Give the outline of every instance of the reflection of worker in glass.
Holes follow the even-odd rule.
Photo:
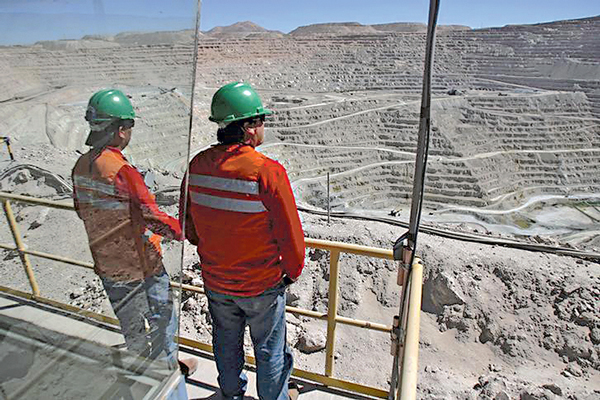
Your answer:
[[[131,351],[153,359],[163,357],[174,365],[176,361],[176,344],[173,339],[177,329],[176,311],[174,310],[169,277],[163,266],[160,245],[161,235],[173,240],[181,240],[181,229],[178,221],[159,210],[141,175],[123,156],[122,151],[130,142],[135,114],[129,99],[119,90],[107,89],[95,93],[89,100],[86,117],[91,129],[85,145],[91,146],[91,150],[79,158],[72,172],[75,208],[86,229],[95,266],[95,271],[100,277],[116,315],[119,319],[127,347]]]
[[[198,154],[190,163],[188,199],[186,218],[186,237],[192,243],[197,245],[202,264],[202,274],[208,299],[213,328],[213,343],[221,390],[225,399],[242,399],[248,381],[242,371],[244,364],[243,338],[245,326],[249,326],[256,359],[258,396],[264,400],[286,400],[297,396],[297,389],[287,386],[293,361],[291,352],[286,342],[285,297],[286,285],[297,279],[303,268],[305,248],[303,232],[291,187],[284,166],[254,150],[264,139],[264,117],[272,112],[264,108],[258,94],[247,83],[235,82],[222,87],[213,96],[210,120],[219,124],[217,136],[219,144]]]

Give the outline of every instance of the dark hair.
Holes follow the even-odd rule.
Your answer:
[[[114,134],[118,132],[120,128],[126,129],[130,128],[134,126],[134,121],[127,119],[114,119],[108,123],[104,128],[97,131],[106,134]],[[97,124],[99,125],[102,123],[93,123],[89,125]]]
[[[219,143],[225,144],[238,143],[243,142],[245,132],[243,127],[245,120],[235,121],[222,128],[219,128],[217,132],[217,139]]]
[[[135,125],[135,120],[131,119],[120,119],[119,122],[119,126],[123,128],[124,129],[129,129],[134,127]]]

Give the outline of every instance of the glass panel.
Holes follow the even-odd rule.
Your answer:
[[[197,0],[181,0],[156,2],[107,0],[87,2],[43,1],[3,2],[0,6],[0,134],[2,138],[0,160],[0,190],[13,196],[4,197],[5,217],[0,225],[0,243],[5,248],[0,256],[0,352],[12,360],[1,367],[2,391],[6,398],[162,398],[171,392],[183,399],[185,388],[178,365],[177,334],[181,292],[169,283],[181,281],[181,229],[178,219],[179,191],[187,161],[197,7]],[[15,234],[24,253],[8,249],[15,246]]]
[[[388,248],[405,228],[396,226],[409,220],[420,110],[428,2],[410,8],[381,2],[349,2],[343,9],[325,6],[324,2],[281,2],[258,13],[252,23],[230,24],[247,19],[247,10],[206,0],[203,16],[203,37],[200,41],[196,106],[203,114],[195,123],[193,153],[215,142],[215,127],[206,119],[214,90],[228,82],[241,79],[252,84],[275,114],[266,121],[266,141],[258,150],[285,165],[299,206],[306,236]],[[432,121],[422,226],[446,229],[447,235],[474,234],[480,240],[509,238],[521,243],[578,245],[585,251],[598,251],[598,120],[597,43],[598,18],[535,25],[480,29],[454,3],[442,2],[433,73]],[[526,278],[535,300],[526,300],[510,279],[518,254],[511,250],[447,241],[422,234],[418,250],[430,263],[425,277],[423,358],[421,377],[435,381],[454,378],[455,370],[445,362],[453,356],[481,350],[491,353],[528,353],[535,340],[553,346],[553,354],[536,347],[557,362],[568,334],[555,342],[555,334],[549,326],[545,336],[526,341],[528,332],[516,337],[508,321],[515,321],[518,307],[548,296],[543,286],[554,286],[552,279],[542,286]],[[389,262],[344,255],[340,260],[340,315],[389,324],[398,307],[397,266]],[[387,386],[390,362],[388,335],[343,326],[338,333],[335,376],[379,387]],[[327,312],[328,260],[327,251],[308,250],[305,270],[299,281],[290,287],[289,305]],[[288,337],[300,367],[323,373],[324,326],[305,317],[289,317]],[[202,318],[189,327],[189,335],[200,340],[210,338],[205,302],[193,310]],[[539,276],[538,266],[559,263],[542,256],[517,265],[532,276]],[[483,302],[475,297],[495,289],[499,278],[514,292]],[[523,21],[522,7],[502,5],[508,16],[499,25],[539,21]],[[461,373],[477,376],[487,372],[488,364],[471,368],[470,359],[460,365]],[[570,325],[591,355],[587,328]],[[482,1],[475,15],[495,16],[494,7]],[[391,226],[336,217],[385,218]],[[301,27],[286,25],[277,14],[294,16]],[[552,19],[582,17],[562,8]],[[538,326],[534,319],[549,317],[541,305],[529,326]],[[495,319],[497,303],[513,311]],[[308,350],[299,338],[310,336],[316,346]],[[324,216],[329,204],[335,217],[328,226]],[[360,21],[361,23],[316,24],[333,20]],[[494,266],[501,264],[506,275],[499,277]],[[366,25],[367,15],[381,24]],[[441,341],[452,335],[450,347]],[[461,397],[457,392],[440,396]],[[381,369],[369,364],[380,361]],[[544,303],[549,310],[556,305]]]

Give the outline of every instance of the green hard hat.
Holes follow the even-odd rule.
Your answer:
[[[104,89],[93,94],[88,103],[85,118],[88,122],[91,130],[86,140],[85,144],[93,147],[102,147],[109,143],[113,139],[115,132],[111,132],[107,131],[113,122],[119,120],[133,120],[135,117],[135,113],[129,99],[120,90],[114,89]]]
[[[210,121],[214,122],[227,124],[236,121],[263,115],[272,115],[272,111],[263,107],[262,101],[258,95],[248,83],[242,82],[232,82],[221,87],[214,95],[212,99]]]
[[[100,123],[117,119],[134,119],[136,115],[131,103],[126,95],[118,89],[105,89],[97,92],[90,98],[87,109],[85,119],[91,124]]]

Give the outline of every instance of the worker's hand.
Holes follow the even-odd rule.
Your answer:
[[[288,286],[295,282],[295,280],[291,279],[289,276],[285,275],[284,274],[283,281],[286,286]]]

